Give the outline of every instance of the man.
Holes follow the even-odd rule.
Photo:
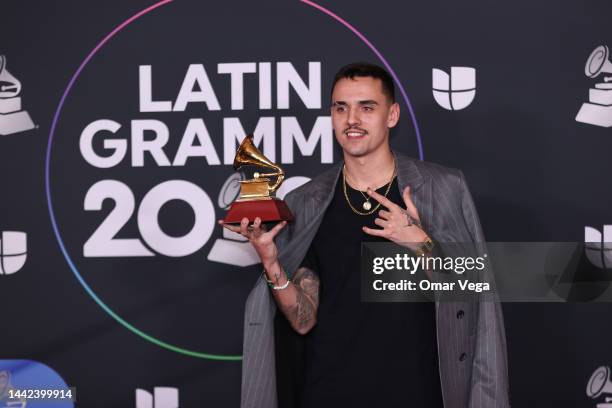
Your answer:
[[[374,65],[357,63],[343,67],[334,78],[331,113],[335,136],[343,151],[343,162],[287,195],[285,199],[295,216],[295,222],[288,225],[283,221],[266,232],[259,219],[242,221],[240,226],[224,226],[247,237],[261,258],[264,272],[247,300],[245,315],[244,350],[241,407],[246,408],[285,408],[289,403],[304,407],[345,406],[482,408],[509,407],[505,337],[500,307],[495,301],[438,303],[364,303],[360,301],[359,253],[361,241],[383,241],[401,243],[417,254],[429,255],[435,242],[485,242],[470,194],[460,171],[411,159],[391,150],[389,143],[389,131],[399,122],[400,110],[394,98],[393,81],[386,71]],[[303,361],[294,364],[301,372],[297,374],[285,371],[277,378],[277,367],[296,358],[295,349],[276,344],[284,353],[275,353],[274,314],[279,309],[290,327],[305,340]],[[286,393],[276,387],[291,376],[285,383],[293,383],[297,394],[286,403]]]

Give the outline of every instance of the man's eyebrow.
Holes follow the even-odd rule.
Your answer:
[[[358,104],[363,106],[364,105],[378,105],[378,102],[374,100],[360,100],[362,101],[358,101]],[[344,101],[334,101],[332,104],[332,106],[346,106],[348,103]]]

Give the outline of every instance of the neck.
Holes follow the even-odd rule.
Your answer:
[[[394,172],[395,168],[395,159],[390,149],[386,149],[379,152],[374,152],[368,156],[360,157],[355,157],[344,154],[345,165],[345,169],[347,176],[347,182],[354,188],[363,191],[369,187],[373,189],[377,189],[389,183]]]

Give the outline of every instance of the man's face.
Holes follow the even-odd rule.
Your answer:
[[[340,79],[335,85],[332,95],[331,117],[335,135],[345,154],[354,157],[362,157],[384,148],[388,148],[389,129],[397,124],[399,117],[399,104],[393,103],[383,91],[382,80],[371,77],[356,77],[352,79],[346,78]]]

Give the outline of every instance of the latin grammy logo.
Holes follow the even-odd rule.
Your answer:
[[[595,371],[588,382],[586,392],[588,397],[595,399],[599,397],[603,394],[607,394],[612,395],[612,383],[610,380],[610,368],[607,366],[600,366]],[[612,408],[612,397],[605,397],[605,402],[597,404],[597,408]]]
[[[21,98],[19,95],[21,91],[21,83],[12,75],[6,70],[6,57],[0,54],[0,135],[8,135],[33,129],[35,126],[30,116],[25,110],[21,110]]]
[[[576,117],[576,121],[603,127],[612,127],[612,76],[604,76],[604,82],[597,83],[594,88],[589,89],[589,102],[583,104]],[[590,78],[594,78],[603,73],[612,74],[612,64],[609,60],[609,50],[607,46],[601,45],[594,50],[589,57],[585,66],[585,75]]]

